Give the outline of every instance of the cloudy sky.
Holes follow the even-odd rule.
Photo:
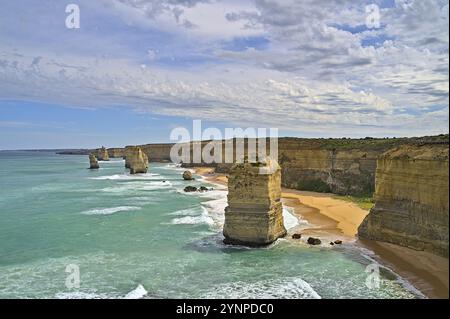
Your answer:
[[[0,5],[0,149],[114,146],[142,143],[169,141],[170,130],[178,126],[192,127],[192,119],[202,119],[204,126],[227,127],[278,127],[281,135],[307,137],[411,136],[447,133],[449,122],[449,68],[448,1],[432,0],[371,0],[367,1],[341,0],[114,0],[30,1],[1,0]],[[80,10],[80,28],[66,28],[66,5],[77,4]],[[365,6],[374,4],[379,8],[379,27]]]

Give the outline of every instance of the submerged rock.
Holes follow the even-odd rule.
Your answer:
[[[205,186],[201,186],[199,189],[199,191],[207,191],[210,190],[206,187]]]
[[[99,167],[98,161],[94,154],[90,154],[89,157],[90,165],[90,169],[98,169]]]
[[[292,239],[301,239],[302,235],[299,233],[295,233],[292,235]]]
[[[107,150],[103,145],[102,148],[98,150],[98,154],[97,156],[98,160],[103,161],[109,161],[109,155]]]
[[[195,192],[197,191],[197,187],[193,186],[187,186],[184,188],[184,192]]]
[[[184,171],[182,176],[184,180],[192,180],[194,179],[191,172],[187,170],[185,171]]]
[[[224,242],[228,244],[240,244],[252,246],[257,246],[270,244],[278,238],[285,236],[286,232],[283,222],[281,196],[281,169],[277,162],[273,160],[268,159],[263,162],[253,163],[239,163],[232,166],[228,182],[228,206],[225,210],[225,220],[223,232],[225,238]]]
[[[321,244],[321,240],[318,238],[310,237],[307,239],[307,243],[311,245],[319,245]]]
[[[334,244],[342,244],[342,240],[336,240],[335,239]]]

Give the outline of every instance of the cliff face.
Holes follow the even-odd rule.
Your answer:
[[[414,146],[410,145],[400,147],[387,152],[379,158],[376,172],[375,205],[358,229],[358,237],[388,242],[421,250],[425,250],[448,257],[449,249],[448,239],[449,233],[449,152],[448,145],[434,145]]]
[[[170,151],[173,144],[169,143],[165,144],[153,144],[139,145],[139,146],[152,162],[165,162],[170,161]]]
[[[110,158],[121,158],[125,156],[124,152],[124,148],[108,148],[107,150]]]
[[[243,164],[237,164],[232,167],[228,181],[228,206],[225,210],[225,222],[223,232],[225,239],[225,243],[252,245],[266,245],[285,235],[286,231],[283,224],[282,205],[280,201],[281,193],[281,170],[277,163],[273,163],[277,170],[270,174],[260,174],[259,170],[262,165],[267,169],[267,165],[259,164],[241,163]]]
[[[148,158],[146,154],[142,151],[140,147],[134,146],[127,146],[126,149],[126,166],[128,165],[131,174],[146,173],[148,169]]]
[[[98,152],[97,156],[98,160],[103,161],[109,161],[109,156],[108,152],[105,147],[102,147],[102,148],[98,150]]]

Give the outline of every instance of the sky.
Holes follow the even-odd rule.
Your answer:
[[[318,137],[365,137],[418,136],[448,133],[449,121],[449,1],[431,0],[247,0],[73,0],[65,1],[1,0],[0,5],[0,149],[63,148],[91,148],[103,145],[108,147],[155,142],[170,142],[170,131],[179,126],[192,130],[192,120],[202,120],[202,127],[231,128],[278,128],[279,136]],[[70,3],[79,7],[79,28],[67,28],[66,21],[73,11],[65,12]],[[374,5],[379,11],[378,19],[373,10]]]

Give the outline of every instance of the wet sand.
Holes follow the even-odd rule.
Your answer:
[[[375,259],[392,270],[411,283],[425,295],[429,298],[449,298],[449,259],[429,253],[378,241],[359,240],[356,236],[358,227],[369,212],[360,208],[356,204],[335,198],[333,194],[320,193],[301,191],[282,188],[282,201],[284,205],[290,207],[299,219],[307,220],[307,226],[301,224],[291,229],[288,236],[296,232],[301,232],[303,242],[305,237],[314,236],[321,238],[323,242],[340,239],[344,242],[353,242],[357,245],[369,249],[375,253]],[[227,186],[227,176],[223,174],[215,174],[213,168],[195,167],[195,173],[203,176],[209,182]]]

